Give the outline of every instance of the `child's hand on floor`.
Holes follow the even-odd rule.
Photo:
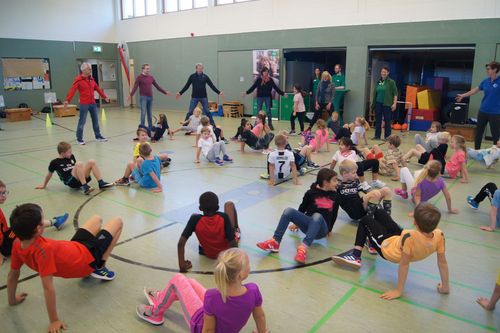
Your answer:
[[[386,300],[391,300],[396,299],[400,297],[401,297],[401,292],[398,290],[393,290],[386,292],[379,297]]]
[[[36,189],[45,189],[45,186],[43,185],[39,185],[34,188]]]
[[[298,232],[299,228],[294,224],[293,223],[287,228],[291,231],[294,232]]]
[[[449,210],[448,213],[453,214],[458,214],[459,212],[459,210],[455,208],[453,208]]]
[[[480,229],[484,231],[492,232],[496,229],[489,227],[491,226],[481,226]]]
[[[59,320],[56,321],[52,322],[51,322],[47,330],[48,333],[58,333],[62,331],[63,330],[67,330],[67,325],[63,322]]]
[[[469,182],[463,178],[460,180],[460,184],[461,183],[467,184]]]
[[[156,193],[160,193],[162,192],[162,188],[160,187],[159,187],[152,189],[151,192]]]
[[[184,260],[184,262],[179,263],[179,269],[181,273],[186,273],[188,270],[192,268],[192,263],[188,260]]]
[[[198,159],[193,162],[195,163],[200,163],[200,160]]]
[[[16,294],[15,297],[15,302],[14,304],[10,304],[11,306],[20,304],[21,303],[25,300],[28,295],[28,294],[23,292],[23,293]]]
[[[445,287],[441,284],[443,283],[438,283],[437,288],[438,293],[443,294],[449,294],[450,290],[449,291],[449,287]]]

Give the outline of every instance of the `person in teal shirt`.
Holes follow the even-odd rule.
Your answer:
[[[385,125],[384,138],[391,136],[392,114],[396,109],[398,93],[397,87],[395,81],[389,77],[389,69],[387,66],[383,66],[381,70],[381,77],[374,88],[371,109],[375,114],[375,136],[371,139],[379,140],[381,137],[381,129],[382,119],[384,119]]]
[[[314,73],[310,81],[310,90],[309,94],[311,95],[310,104],[310,110],[314,110],[315,103],[315,99],[314,97],[316,93],[318,85],[321,80],[321,71],[319,67],[318,67],[314,69]]]
[[[345,77],[342,73],[342,67],[340,64],[336,64],[334,68],[334,70],[335,74],[332,77],[332,82],[337,90],[341,89],[345,89]]]

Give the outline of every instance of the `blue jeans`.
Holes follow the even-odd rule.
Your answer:
[[[91,118],[94,132],[96,140],[103,137],[100,132],[97,104],[80,104],[79,119],[77,129],[77,133],[76,133],[78,141],[83,141],[83,132],[87,117],[87,113],[90,113]]]
[[[208,117],[210,121],[210,123],[215,129],[215,123],[213,119],[212,115],[209,111],[208,103],[208,99],[206,98],[191,98],[188,114],[187,112],[185,119],[186,121],[193,113],[193,111],[199,102],[201,102],[202,106],[202,113]]]
[[[149,96],[140,96],[140,104],[141,110],[140,121],[140,125],[145,128],[145,120],[147,114],[148,127],[147,128],[149,132],[152,128],[153,124],[152,123],[152,104],[153,98]]]
[[[384,139],[391,135],[392,115],[391,107],[385,106],[381,102],[376,102],[375,107],[375,137],[380,139],[381,135],[381,131],[382,117],[385,122]]]
[[[314,213],[312,216],[308,216],[292,208],[286,208],[283,212],[273,237],[278,243],[281,242],[283,236],[290,222],[294,223],[306,236],[302,242],[309,247],[315,239],[320,239],[326,237],[328,233],[328,227],[322,215],[318,213]]]
[[[266,104],[266,110],[267,108],[266,115],[267,115],[266,118],[268,122],[268,124],[271,129],[273,128],[272,123],[271,101],[271,97],[257,97],[257,111],[261,111],[262,109],[262,105],[265,104]]]

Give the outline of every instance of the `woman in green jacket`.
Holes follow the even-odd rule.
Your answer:
[[[382,118],[385,122],[384,139],[391,135],[392,114],[396,109],[396,105],[398,93],[395,81],[389,78],[389,69],[387,66],[383,66],[381,70],[381,76],[373,92],[373,98],[371,106],[371,110],[375,112],[375,136],[371,139],[379,140],[381,137],[381,130]]]

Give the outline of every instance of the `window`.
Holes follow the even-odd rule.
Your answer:
[[[208,7],[209,3],[209,0],[163,0],[163,11],[167,13],[172,12],[201,8]]]
[[[236,3],[251,1],[253,0],[216,0],[216,5],[222,5]]]
[[[127,19],[149,15],[154,15],[158,13],[157,0],[121,0],[122,12],[122,19]]]

